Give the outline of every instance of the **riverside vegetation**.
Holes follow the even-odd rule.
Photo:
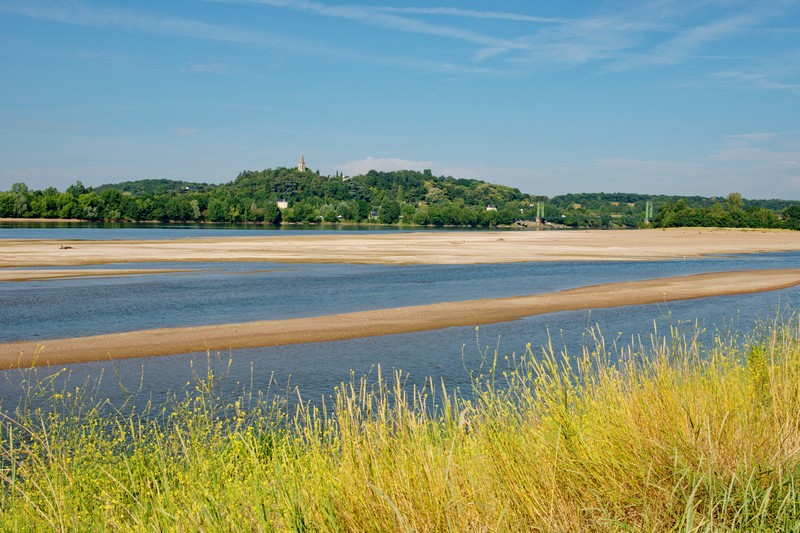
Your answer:
[[[32,191],[23,183],[15,183],[9,192],[0,192],[0,217],[60,219],[77,219],[89,221],[154,221],[279,224],[283,223],[371,223],[431,226],[483,226],[512,225],[517,221],[532,221],[543,211],[543,221],[555,227],[596,228],[670,227],[683,226],[777,228],[800,229],[800,202],[784,200],[748,200],[733,192],[724,198],[687,197],[620,193],[583,193],[549,197],[524,194],[518,189],[477,180],[434,175],[428,170],[422,172],[406,170],[388,172],[370,171],[360,176],[322,176],[317,172],[280,167],[261,171],[243,171],[233,182],[217,185],[170,180],[139,180],[86,188],[79,180],[62,193],[51,187],[41,191]],[[645,213],[648,202],[652,205],[653,219],[645,222]]]
[[[214,531],[572,531],[577,530],[800,531],[800,320],[793,316],[775,319],[747,336],[673,329],[623,343],[592,330],[583,353],[572,356],[549,347],[506,357],[488,350],[465,395],[434,383],[419,389],[406,385],[402,375],[343,383],[327,402],[293,403],[245,390],[238,395],[223,394],[224,380],[209,371],[160,409],[112,405],[93,399],[88,386],[56,385],[59,379],[37,380],[32,369],[26,395],[2,423],[0,525],[3,530]],[[48,407],[33,407],[42,398]],[[701,338],[714,338],[704,347]]]

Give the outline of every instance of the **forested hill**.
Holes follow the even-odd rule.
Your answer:
[[[80,219],[94,221],[175,221],[188,222],[329,223],[333,222],[473,226],[509,225],[517,222],[527,224],[541,214],[544,223],[559,227],[638,227],[648,224],[658,227],[687,226],[800,227],[800,202],[779,200],[746,200],[734,192],[723,198],[688,197],[617,193],[592,193],[560,195],[551,198],[526,194],[518,189],[477,180],[434,175],[428,170],[422,172],[407,170],[387,172],[373,171],[357,176],[324,176],[316,172],[281,167],[259,171],[244,171],[230,183],[212,184],[163,179],[129,181],[87,188],[79,181],[62,193],[52,187],[38,192],[19,182],[9,191],[0,193],[0,217]]]
[[[166,179],[144,179],[135,181],[126,181],[114,184],[107,184],[94,188],[95,192],[100,193],[107,189],[113,189],[134,196],[158,196],[182,193],[187,190],[192,190],[200,192],[204,192],[212,190],[215,186],[204,183],[199,183]]]
[[[284,222],[365,222],[477,226],[512,224],[531,210],[532,197],[515,188],[474,180],[432,175],[430,171],[373,171],[357,176],[323,176],[316,172],[281,167],[260,171],[244,171],[232,182],[219,185],[170,180],[139,180],[87,188],[79,181],[62,193],[52,188],[41,191],[31,191],[22,183],[15,184],[10,192],[0,193],[0,217],[47,218],[72,218],[90,220],[249,222],[279,223]]]
[[[546,200],[546,218],[552,218],[552,213],[560,216],[566,225],[574,227],[611,227],[616,226],[633,227],[642,225],[647,203],[652,204],[652,218],[647,222],[654,227],[747,227],[800,229],[800,202],[780,199],[762,200],[743,199],[739,193],[731,193],[724,197],[650,195],[626,193],[582,193],[556,196]]]

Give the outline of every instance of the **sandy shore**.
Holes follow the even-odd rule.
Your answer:
[[[66,279],[80,277],[111,277],[176,273],[186,272],[189,270],[179,269],[68,269],[51,269],[43,270],[21,269],[0,269],[0,282],[7,281],[18,282],[38,280],[57,279]]]
[[[717,273],[590,286],[553,293],[510,298],[454,302],[368,311],[318,317],[255,322],[239,324],[146,330],[88,337],[32,342],[24,342],[0,344],[0,368],[26,367],[34,365],[60,365],[75,362],[182,353],[211,351],[335,340],[420,331],[457,326],[468,326],[509,321],[528,316],[559,311],[654,303],[722,295],[774,290],[800,284],[800,269]]]
[[[341,234],[226,238],[192,238],[172,240],[130,241],[78,241],[0,240],[0,267],[73,266],[138,262],[169,262],[233,261],[413,264],[457,264],[571,260],[594,261],[627,260],[657,260],[705,255],[800,250],[800,232],[759,230],[671,229],[667,230],[569,231],[442,232],[374,233],[345,232]]]

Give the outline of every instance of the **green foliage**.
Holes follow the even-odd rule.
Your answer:
[[[800,202],[781,200],[747,200],[737,193],[732,193],[725,198],[688,197],[617,193],[565,194],[545,200],[546,220],[572,227],[623,227],[640,227],[644,225],[645,204],[652,201],[656,217],[651,222],[652,227],[710,227],[797,228],[781,213],[793,206],[800,206]]]
[[[132,220],[236,222],[297,223],[367,222],[375,211],[382,223],[393,224],[401,221],[441,225],[481,225],[513,222],[513,214],[526,205],[526,196],[515,189],[473,180],[457,180],[450,177],[435,177],[429,172],[404,171],[388,172],[373,171],[352,178],[340,176],[326,177],[310,171],[300,172],[293,168],[279,168],[260,171],[242,171],[232,183],[212,185],[170,180],[138,180],[87,189],[79,180],[64,193],[51,189],[30,192],[24,184],[16,184],[9,193],[0,193],[0,216],[19,216],[35,218],[76,218],[95,221],[110,220]],[[481,213],[489,203],[497,204],[504,214],[487,217]],[[426,199],[434,202],[436,210],[428,217]],[[277,207],[278,201],[287,201],[290,207],[282,213]]]
[[[393,224],[398,222],[401,212],[400,204],[395,201],[386,201],[380,206],[379,217],[380,221],[385,224]]]
[[[792,221],[791,214],[792,207],[786,208],[782,219],[774,210],[758,205],[750,205],[737,193],[732,193],[722,202],[717,202],[708,207],[697,206],[693,207],[684,199],[667,203],[659,209],[653,222],[653,227],[728,227],[751,228],[779,228],[798,229]]]
[[[703,226],[781,228],[799,229],[800,218],[794,209],[800,209],[800,203],[782,200],[747,200],[733,192],[725,198],[684,197],[618,193],[565,194],[551,198],[526,195],[517,189],[473,179],[461,179],[408,170],[385,172],[373,170],[351,178],[337,174],[332,177],[309,171],[300,172],[295,168],[279,167],[260,171],[243,171],[232,182],[216,185],[170,180],[138,180],[87,188],[79,180],[63,194],[51,187],[43,191],[31,191],[22,183],[13,184],[11,192],[0,192],[0,217],[51,218],[75,218],[95,221],[112,220],[244,223],[369,223],[372,212],[385,224],[397,223],[442,226],[485,226],[512,225],[518,220],[531,221],[536,217],[535,202],[543,202],[545,209],[544,223],[558,227],[595,228],[630,228],[644,226],[645,205],[651,201],[657,217],[649,223],[656,227]],[[286,201],[291,207],[282,213],[277,207],[278,201]]]
[[[793,205],[788,207],[783,210],[783,216],[784,222],[786,226],[792,229],[800,229],[800,205]]]
[[[267,201],[265,205],[263,214],[263,218],[264,222],[277,225],[281,223],[282,215],[280,210],[275,202],[271,202]]]

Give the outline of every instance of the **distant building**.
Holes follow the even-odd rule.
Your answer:
[[[298,171],[303,172],[307,171],[306,170],[306,166],[303,153],[301,151],[299,162],[297,167]]]
[[[497,211],[497,207],[491,204],[490,204],[486,206],[486,211]]]
[[[280,210],[283,210],[288,208],[288,201],[284,199],[281,199],[276,202],[277,206]]]

